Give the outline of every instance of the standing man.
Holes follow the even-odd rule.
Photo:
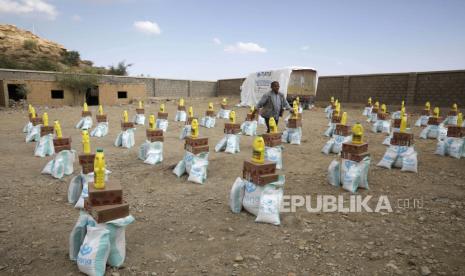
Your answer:
[[[271,82],[271,91],[270,91],[263,95],[259,102],[257,104],[257,109],[262,108],[261,112],[261,116],[264,117],[266,123],[267,129],[267,133],[270,133],[269,121],[272,116],[275,120],[277,125],[280,116],[282,116],[283,109],[289,109],[293,114],[293,110],[285,98],[283,94],[279,92],[280,84],[276,81]]]

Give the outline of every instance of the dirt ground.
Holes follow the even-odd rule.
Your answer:
[[[465,216],[464,212],[465,184],[465,159],[458,160],[434,155],[436,140],[416,140],[420,171],[416,174],[375,167],[387,148],[382,143],[385,135],[365,132],[373,160],[369,172],[370,190],[359,190],[356,194],[388,197],[393,209],[393,213],[309,213],[302,207],[294,213],[281,214],[282,226],[254,223],[255,217],[245,212],[234,214],[229,210],[229,192],[234,181],[242,172],[242,161],[251,157],[252,137],[241,136],[241,152],[235,155],[213,152],[214,145],[223,137],[223,120],[218,120],[215,129],[200,128],[200,134],[209,137],[210,149],[208,179],[204,185],[189,183],[185,177],[178,180],[169,168],[183,158],[183,141],[178,139],[183,123],[173,121],[177,104],[168,100],[167,105],[170,120],[164,146],[164,162],[160,165],[150,166],[137,159],[138,148],[144,142],[145,130],[140,125],[135,132],[136,146],[129,150],[112,146],[119,129],[119,119],[123,110],[128,108],[131,118],[135,111],[136,105],[105,107],[110,120],[110,133],[104,138],[91,138],[92,148],[104,147],[108,167],[112,172],[110,179],[117,179],[122,183],[125,197],[136,220],[126,231],[127,251],[125,267],[118,269],[107,268],[107,275],[461,275],[465,275]],[[0,275],[79,275],[77,265],[68,259],[68,238],[79,212],[67,203],[67,189],[72,176],[57,180],[39,172],[52,157],[40,158],[33,156],[34,143],[25,144],[22,129],[27,120],[27,110],[2,109],[0,113]],[[284,195],[342,195],[348,200],[350,193],[330,186],[327,181],[327,166],[337,156],[321,154],[321,149],[328,138],[323,136],[328,122],[321,107],[304,112],[302,145],[284,145],[284,169],[280,172],[286,176]],[[74,126],[80,118],[81,107],[61,107],[47,110],[50,120],[60,119],[64,136],[72,136],[74,150],[81,152],[80,133]],[[209,100],[219,106],[219,98],[206,99],[189,99],[186,104],[193,105],[196,116],[203,115]],[[363,106],[347,109],[350,123],[365,120],[361,114]],[[158,111],[158,103],[146,104],[146,114]],[[235,108],[240,122],[245,118],[246,108]],[[399,203],[410,199],[410,208],[402,208]],[[423,206],[413,207],[413,200],[422,200]],[[79,172],[80,168],[76,159],[73,176]],[[421,129],[413,128],[417,138]],[[264,133],[265,127],[259,126],[259,133]],[[280,130],[284,128],[282,119],[279,123]],[[45,108],[38,108],[41,115]]]

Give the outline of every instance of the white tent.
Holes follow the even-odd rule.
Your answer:
[[[287,68],[267,71],[257,72],[249,74],[243,83],[241,87],[241,106],[247,106],[256,105],[261,98],[264,94],[270,91],[271,82],[276,81],[280,82],[280,92],[284,94],[285,97],[287,97],[289,82],[292,71],[297,70],[312,70],[316,72],[315,68],[305,67],[289,67]]]

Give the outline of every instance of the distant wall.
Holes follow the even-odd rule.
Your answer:
[[[399,105],[403,99],[407,105],[423,105],[426,101],[430,101],[432,106],[449,106],[453,103],[457,103],[460,107],[465,107],[465,70],[458,70],[456,71],[422,72],[404,73],[363,75],[335,76],[329,76],[319,77],[316,101],[321,102],[326,102],[333,96],[343,102],[358,103],[365,103],[369,97],[381,103]]]
[[[217,83],[217,96],[240,96],[241,91],[240,88],[245,78],[237,78],[235,79],[226,79],[218,80]]]

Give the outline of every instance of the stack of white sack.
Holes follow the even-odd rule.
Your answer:
[[[427,125],[420,133],[420,138],[425,139],[434,139],[443,140],[446,138],[447,134],[447,128],[442,125]]]
[[[371,106],[366,106],[363,111],[362,115],[367,117],[371,117],[370,116],[372,112],[373,107]]]
[[[182,140],[191,135],[191,125],[184,125],[180,135],[180,139]]]
[[[328,137],[332,137],[334,134],[336,127],[336,123],[329,122],[328,127],[324,134],[324,136]]]
[[[140,146],[139,151],[138,158],[145,161],[144,162],[144,163],[152,165],[160,163],[163,161],[163,142],[158,141],[152,142],[151,142],[147,140]]]
[[[92,117],[90,116],[84,116],[86,117],[81,117],[80,121],[76,124],[75,128],[85,130],[91,129],[93,124]]]
[[[378,119],[377,116],[378,116],[377,112],[375,112],[371,111],[371,112],[368,116],[367,122],[375,123]]]
[[[200,184],[204,184],[207,178],[207,173],[209,161],[208,160],[208,152],[203,152],[196,155],[190,152],[186,151],[183,160],[179,161],[175,168],[173,169],[173,173],[178,177],[180,177],[187,172],[189,178],[186,180],[196,183]]]
[[[48,162],[42,171],[42,174],[51,174],[54,178],[61,179],[65,175],[71,175],[73,172],[73,165],[75,158],[75,150],[63,150],[55,155],[54,159]]]
[[[327,155],[330,153],[334,153],[339,154],[342,150],[342,144],[344,143],[348,143],[352,141],[352,135],[345,136],[339,135],[334,134],[330,140],[325,144],[321,151],[325,154]]]
[[[168,126],[168,120],[166,119],[159,119],[159,117],[156,121],[156,128],[158,129],[162,129],[164,133],[165,131],[166,133]]]
[[[413,146],[399,146],[391,145],[387,150],[382,159],[377,165],[384,168],[391,169],[392,167],[401,169],[401,171],[405,171],[417,173],[418,169],[417,153]]]
[[[136,125],[144,125],[145,123],[145,114],[138,114],[138,113],[134,116],[133,121]]]
[[[368,180],[368,173],[371,160],[369,156],[366,156],[362,161],[358,162],[346,159],[342,159],[341,161],[333,160],[330,164],[328,168],[328,182],[332,185],[336,187],[342,186],[342,188],[350,192],[355,193],[359,187],[360,188],[369,189]]]
[[[234,154],[240,152],[240,136],[237,134],[226,134],[217,144],[215,147],[215,152],[216,152],[225,151],[223,152]]]
[[[131,148],[135,145],[134,132],[134,128],[129,128],[129,129],[122,131],[119,133],[114,143],[114,146],[118,147]]]
[[[90,132],[90,135],[94,137],[102,137],[107,135],[108,133],[109,127],[108,122],[99,122],[95,128]]]
[[[23,128],[23,133],[26,133],[26,135],[30,132],[33,126],[32,122],[30,121],[29,120]]]
[[[117,219],[103,223],[97,223],[90,215],[81,210],[79,218],[70,234],[69,245],[69,256],[71,261],[76,261],[80,271],[88,275],[103,276],[105,273],[106,265],[117,268],[123,266],[126,254],[126,247],[125,230],[128,225],[134,222],[134,217],[130,215],[123,218]]]
[[[257,134],[257,126],[258,124],[256,120],[251,120],[253,121],[245,121],[241,124],[240,129],[241,127],[241,132],[243,135],[250,136],[256,136]]]
[[[447,116],[445,120],[441,123],[441,126],[453,125],[453,126],[457,125],[458,117],[457,115],[451,115]]]
[[[217,118],[224,119],[229,119],[229,114],[231,110],[227,110],[227,109],[220,108],[218,114],[217,113]]]
[[[26,143],[31,142],[36,142],[40,140],[40,134],[41,126],[43,125],[35,125],[37,126],[32,126],[26,134],[26,138],[25,139]]]
[[[390,132],[391,123],[390,120],[379,120],[379,119],[375,121],[372,126],[372,132],[376,133],[380,132],[389,134]]]
[[[326,118],[331,119],[333,111],[333,108],[331,104],[327,106],[324,110],[324,111],[326,114]]]
[[[80,209],[84,209],[84,202],[88,195],[88,187],[89,183],[94,183],[94,174],[93,172],[85,174],[81,171],[81,173],[71,179],[68,189],[68,203],[73,204],[75,208]],[[112,172],[106,169],[105,172],[105,181],[108,181],[108,175]]]
[[[428,121],[430,117],[431,116],[425,115],[421,115],[419,119],[417,119],[416,123],[415,121],[415,126],[419,127],[422,126],[427,126]]]
[[[53,139],[54,138],[53,134],[49,134],[42,136],[37,143],[36,143],[34,152],[34,156],[42,157],[49,156],[53,155],[55,152],[54,148]]]
[[[442,156],[450,156],[459,159],[462,157],[465,157],[465,138],[451,137],[446,137],[445,139],[441,140],[438,141],[436,148],[435,154],[441,155]]]
[[[233,213],[240,213],[243,208],[250,213],[256,216],[255,222],[267,223],[275,225],[280,225],[280,211],[283,195],[283,189],[285,181],[285,177],[280,174],[278,181],[262,186],[256,185],[250,181],[244,180],[239,177],[237,178],[232,187],[230,194],[230,208]]]
[[[387,135],[383,141],[382,145],[390,146],[391,144],[391,139],[393,138],[394,132],[398,132],[401,130],[398,128],[391,128],[391,132]],[[406,128],[406,132],[411,132],[411,129],[410,128]]]
[[[200,121],[200,125],[207,128],[213,128],[215,125],[216,120],[215,117],[209,116],[203,116]]]
[[[302,130],[302,128],[301,127],[295,128],[287,128],[287,126],[283,132],[282,138],[282,142],[299,145],[301,144]]]
[[[186,111],[182,110],[178,110],[176,113],[175,117],[175,121],[184,122],[187,120],[187,115]]]

